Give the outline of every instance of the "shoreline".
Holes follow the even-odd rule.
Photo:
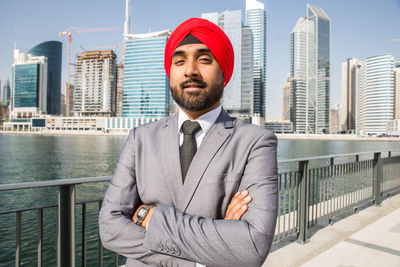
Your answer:
[[[335,134],[276,134],[278,138],[278,140],[318,140],[325,141],[323,140],[330,141],[381,141],[400,142],[400,138],[394,137],[381,137],[359,136],[355,135]]]
[[[116,132],[108,133],[97,131],[45,131],[41,132],[31,131],[0,131],[0,134],[21,135],[40,135],[55,136],[53,135],[60,136],[70,136],[74,135],[85,136],[128,136],[128,135],[130,131],[124,132]]]
[[[332,141],[383,141],[400,142],[400,138],[390,137],[377,137],[361,136],[353,135],[331,134],[292,134],[276,134],[278,140],[309,140]],[[117,131],[108,133],[97,131],[84,131],[86,132],[78,131],[45,131],[41,132],[29,131],[0,131],[0,134],[21,135],[36,135],[59,136],[71,136],[75,135],[82,136],[128,136],[130,131],[126,131],[122,132]]]

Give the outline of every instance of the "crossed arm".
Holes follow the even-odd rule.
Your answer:
[[[247,190],[251,196],[251,203],[245,204],[233,201],[239,197],[239,194],[233,198],[224,219],[219,220],[187,214],[169,206],[159,205],[152,212],[147,230],[135,224],[132,220],[136,207],[140,206],[136,182],[134,164],[134,132],[132,132],[122,152],[116,171],[105,196],[99,217],[101,238],[105,247],[126,256],[150,263],[160,260],[169,260],[173,255],[178,263],[181,258],[187,264],[186,260],[215,266],[260,266],[267,256],[274,234],[277,211],[277,180],[276,157],[276,140],[274,135],[263,135],[253,147],[247,163],[239,190],[242,192]],[[179,255],[170,253],[160,248],[165,243],[171,248],[179,248]],[[240,210],[244,204],[248,209]]]
[[[247,206],[251,201],[252,198],[249,195],[247,190],[242,191],[244,192],[237,192],[232,198],[228,206],[226,214],[224,218],[226,220],[239,220],[249,207]],[[146,228],[151,217],[156,207],[152,207],[148,212],[143,221],[140,225],[144,228]],[[137,215],[139,211],[142,207],[149,206],[145,204],[141,204],[136,210],[132,219],[136,224],[138,219]]]

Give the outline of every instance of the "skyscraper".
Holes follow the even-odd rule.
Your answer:
[[[203,13],[201,17],[210,21],[219,26],[227,35],[231,41],[235,54],[234,70],[230,81],[224,89],[224,94],[222,100],[222,104],[225,110],[230,114],[238,116],[243,115],[253,115],[253,73],[252,68],[253,60],[252,56],[253,52],[252,41],[252,33],[250,28],[243,25],[242,14],[242,10],[227,10],[219,14],[218,12],[208,13]]]
[[[112,116],[115,112],[116,88],[117,77],[116,66],[116,54],[111,50],[104,50],[102,51],[87,51],[82,53],[82,55],[78,55],[75,68],[74,88],[73,99],[73,112],[83,116]]]
[[[290,36],[290,58],[291,62],[290,66],[291,84],[291,120],[294,124],[295,132],[300,133],[320,133],[329,132],[330,80],[330,19],[322,9],[307,4],[307,16],[304,18],[299,18]]]
[[[283,87],[282,88],[283,101],[282,120],[286,120],[289,121],[290,119],[290,75],[287,76],[287,81]]]
[[[42,114],[46,114],[47,108],[47,89],[48,73],[47,69],[48,67],[47,58],[44,56],[34,56],[27,54],[20,53],[19,49],[14,49],[14,62],[12,66],[13,87],[12,94],[13,94],[12,101],[12,107],[11,118],[31,118]]]
[[[349,58],[344,62],[342,64],[342,110],[341,123],[340,121],[342,131],[353,132],[356,130],[356,121],[357,99],[357,87],[360,69],[361,65],[358,60],[353,58]]]
[[[395,96],[395,119],[400,119],[400,62],[396,62],[398,63],[395,63],[394,77],[394,82],[395,90],[394,88]]]
[[[164,117],[169,115],[169,82],[164,69],[164,52],[167,40],[171,33],[169,30],[144,34],[130,34],[125,36],[125,44],[123,84],[123,117],[138,117],[157,118]]]
[[[47,87],[47,114],[52,114],[56,115],[60,114],[61,88],[62,61],[62,43],[58,41],[48,41],[39,44],[34,47],[28,51],[28,55],[29,54],[36,56],[45,56],[48,62]]]
[[[366,59],[366,75],[365,86],[363,94],[365,95],[363,111],[363,129],[365,133],[374,133],[378,134],[386,132],[386,121],[394,119],[394,57],[389,54],[385,55],[375,56]]]
[[[364,118],[365,96],[366,98],[364,91],[365,91],[366,81],[366,63],[363,61],[357,60],[357,68],[355,68],[356,74],[354,75],[353,73],[353,79],[355,78],[356,99],[355,120],[355,131],[356,133],[360,133],[363,131],[364,127]]]
[[[122,63],[117,66],[117,83],[116,102],[116,117],[122,117],[123,111],[123,78],[124,64]]]
[[[258,1],[254,0],[246,0],[246,16],[245,25],[249,26],[252,31],[253,37],[253,68],[254,90],[254,97],[253,101],[254,109],[254,113],[258,113],[265,119],[265,105],[266,83],[266,13],[264,9],[264,4]]]

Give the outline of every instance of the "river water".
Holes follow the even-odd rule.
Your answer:
[[[121,149],[125,141],[126,136],[84,136],[16,135],[0,134],[0,184],[98,176],[111,175],[115,167]],[[304,140],[279,140],[278,159],[287,159],[370,151],[382,151],[400,149],[400,142],[370,141],[326,141]],[[6,192],[0,192],[0,211],[44,205],[56,204],[58,191],[54,188],[44,188]],[[23,212],[22,219],[22,264],[26,266],[36,265],[37,219],[37,212]],[[10,266],[14,265],[15,241],[15,214],[0,215],[0,266]],[[56,208],[44,209],[43,266],[56,266]],[[97,223],[98,203],[87,205],[88,218],[87,241],[87,266],[97,265],[98,247],[97,230]],[[103,198],[107,183],[77,186],[76,191],[77,200],[83,200]],[[80,257],[81,232],[77,230],[76,234],[77,254],[76,266],[81,266]],[[105,251],[105,267],[112,264],[112,253]],[[80,206],[77,206],[76,228],[80,229]],[[122,257],[119,263],[123,263]]]

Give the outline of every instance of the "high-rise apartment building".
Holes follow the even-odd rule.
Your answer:
[[[287,80],[285,84],[282,88],[283,103],[282,116],[282,120],[289,121],[290,119],[290,75],[288,75],[287,78]]]
[[[62,61],[62,43],[58,41],[49,41],[38,44],[27,52],[34,56],[46,56],[48,64],[47,85],[47,114],[60,115],[61,87]]]
[[[8,98],[6,86],[7,82],[8,82],[9,84],[9,80],[6,80],[8,81],[2,85],[4,86],[0,87],[1,91],[0,103],[1,101],[3,105],[6,106],[7,102],[6,104]]]
[[[364,128],[364,118],[365,96],[366,98],[364,91],[365,91],[366,81],[366,63],[363,61],[357,60],[357,65],[355,69],[356,72],[354,76],[353,74],[353,79],[355,78],[355,82],[356,86],[355,87],[356,93],[355,104],[356,102],[355,117],[355,127],[356,125],[355,132],[358,133],[362,133]]]
[[[307,15],[303,18],[299,18],[290,36],[290,45],[291,105],[291,121],[294,123],[295,133],[320,133],[329,132],[330,92],[330,20],[326,13],[320,8],[309,5],[307,5]]]
[[[349,58],[344,62],[342,64],[342,110],[341,123],[340,121],[342,131],[345,131],[349,133],[356,131],[356,122],[357,100],[357,87],[359,78],[359,74],[361,65],[358,60],[353,58]]]
[[[3,88],[2,101],[4,106],[8,107],[10,105],[11,101],[11,90],[10,81],[8,77],[7,80],[5,84],[4,83]]]
[[[126,34],[125,39],[124,70],[123,79],[123,117],[136,117],[157,118],[169,116],[169,101],[170,97],[169,90],[169,82],[164,69],[164,52],[167,40],[171,33],[168,29],[164,31],[142,34]]]
[[[123,113],[123,80],[124,64],[122,63],[117,66],[117,83],[116,102],[116,117],[122,117]]]
[[[386,132],[386,123],[394,118],[394,57],[389,54],[385,55],[375,56],[366,59],[366,69],[364,94],[363,113],[363,129],[364,133],[374,133],[378,134]]]
[[[253,115],[253,59],[252,32],[249,27],[243,26],[242,11],[240,10],[227,10],[221,13],[216,12],[210,13],[203,13],[201,17],[210,21],[219,26],[227,35],[231,41],[235,54],[234,70],[230,81],[224,89],[224,94],[222,98],[222,104],[224,108],[229,114],[238,116],[243,115]]]
[[[14,49],[14,62],[12,66],[12,81],[13,90],[12,88],[11,118],[31,118],[42,114],[46,114],[47,108],[47,95],[48,67],[47,58],[44,56],[34,56],[30,54],[22,54],[18,49]]]
[[[395,63],[394,78],[394,83],[395,89],[394,87],[395,97],[395,105],[394,103],[395,109],[395,119],[400,119],[400,62],[396,62],[398,63]]]
[[[104,50],[102,51],[87,51],[77,56],[75,71],[74,85],[73,102],[73,111],[75,115],[84,116],[113,116],[115,113],[116,87],[117,83],[116,54],[111,50]]]
[[[253,105],[253,112],[261,115],[261,117],[265,118],[265,110],[266,81],[266,13],[264,8],[264,4],[256,0],[246,0],[246,10],[245,25],[250,27],[252,31],[253,39],[253,80],[254,84]]]

